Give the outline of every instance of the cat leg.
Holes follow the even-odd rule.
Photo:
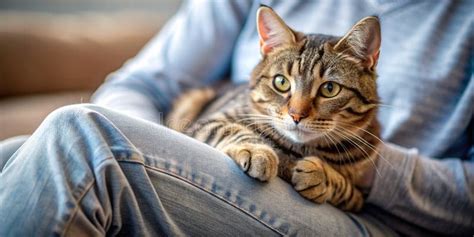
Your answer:
[[[259,135],[245,126],[238,124],[229,124],[224,128],[228,132],[224,132],[226,135],[216,147],[220,150],[229,155],[241,168],[245,172],[252,177],[262,181],[267,181],[276,176],[278,171],[278,165],[279,161],[276,153],[272,147],[266,144]]]
[[[214,122],[209,122],[206,126],[202,126],[193,133],[194,137],[214,147],[230,156],[240,167],[245,172],[252,177],[262,181],[267,181],[276,176],[278,169],[278,156],[271,146],[267,145],[260,135],[257,134],[245,126],[240,124],[227,121],[216,121]]]
[[[241,168],[245,172],[250,176],[254,178],[258,179],[262,181],[267,181],[276,176],[278,169],[278,158],[276,154],[271,147],[265,144],[243,143],[241,144],[229,144],[226,146],[224,146],[222,151],[229,155]]]
[[[344,210],[351,211],[356,211],[360,210],[363,204],[363,197],[360,191],[353,185],[351,181],[343,176],[328,164],[317,157],[305,157],[305,158],[297,162],[295,167],[293,169],[292,182],[296,191],[306,198],[318,203],[323,203],[328,202]]]

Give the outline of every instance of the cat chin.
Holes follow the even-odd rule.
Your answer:
[[[290,117],[291,116],[287,116],[287,117],[283,119],[283,123],[274,123],[273,125],[279,133],[291,141],[295,143],[302,144],[309,143],[322,138],[324,137],[324,133],[316,131],[312,131],[304,128],[304,125],[303,127],[296,125]]]
[[[319,133],[302,131],[303,130],[298,129],[292,130],[282,129],[278,129],[282,135],[286,137],[290,140],[296,143],[302,144],[311,142],[315,140],[323,137],[323,134]]]

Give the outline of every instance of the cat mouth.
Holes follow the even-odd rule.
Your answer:
[[[279,128],[281,134],[293,141],[299,143],[305,143],[317,139],[322,136],[323,136],[324,132],[322,131],[309,130],[309,129],[299,126],[288,126],[285,128]]]
[[[314,131],[310,131],[300,127],[296,126],[297,127],[290,128],[289,131],[300,134],[305,135],[313,135],[314,133]]]

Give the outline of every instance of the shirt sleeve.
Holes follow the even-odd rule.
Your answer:
[[[231,57],[234,46],[251,6],[251,1],[188,1],[183,4],[175,16],[166,24],[158,35],[153,38],[137,56],[128,62],[119,70],[109,75],[105,83],[95,92],[91,102],[154,122],[160,122],[162,114],[168,111],[174,98],[186,89],[206,85],[224,77],[229,70]]]
[[[472,235],[474,231],[474,164],[472,154],[469,161],[465,161],[455,158],[448,158],[440,160],[421,156],[415,148],[409,150],[393,145],[385,145],[380,152],[381,156],[377,164],[377,174],[367,201],[408,222],[440,234],[461,235]]]

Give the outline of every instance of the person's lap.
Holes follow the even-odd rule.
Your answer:
[[[27,140],[29,136],[28,135],[24,135],[22,136],[17,136],[0,141],[0,171],[1,171],[3,167],[8,160],[19,147]]]
[[[0,204],[0,221],[0,236],[37,233],[47,233],[71,234],[75,233],[98,234],[169,235],[241,235],[245,234],[272,235],[376,235],[393,233],[390,229],[363,215],[346,214],[329,205],[317,205],[300,197],[289,184],[278,178],[262,183],[247,176],[225,155],[206,145],[161,126],[137,119],[93,105],[81,105],[62,108],[49,116],[40,127],[10,159],[0,174]]]

